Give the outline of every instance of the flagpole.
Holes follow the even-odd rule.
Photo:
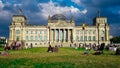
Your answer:
[[[98,17],[100,17],[100,10],[98,10]]]
[[[23,11],[20,7],[19,12],[19,14],[22,15]]]

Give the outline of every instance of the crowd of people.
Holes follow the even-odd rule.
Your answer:
[[[13,41],[9,46],[7,43],[4,47],[4,50],[20,50],[24,48],[24,42],[20,41],[22,42],[17,41]]]
[[[101,43],[100,45],[92,44],[94,45],[88,44],[90,45],[85,44],[81,45],[81,44],[78,45],[74,44],[74,48],[76,49],[80,48],[84,48],[85,50],[86,51],[82,54],[88,55],[91,49],[93,49],[95,51],[94,55],[98,55],[103,54],[103,50],[105,49],[105,50],[117,52],[114,54],[119,55],[120,55],[120,46],[118,45],[112,45],[108,44],[110,45],[105,45],[105,43]],[[72,45],[69,46],[72,47]]]
[[[83,54],[88,55],[91,49],[93,49],[95,51],[94,55],[98,55],[103,54],[103,51],[104,49],[112,51],[116,51],[115,55],[116,53],[116,55],[120,55],[120,46],[111,45],[107,45],[106,47],[105,43],[103,43],[99,45],[93,44],[95,45],[88,44],[90,45],[85,44],[81,45],[82,44],[76,45],[78,44],[74,44],[74,46],[71,44],[70,45],[71,49],[72,48],[74,47],[75,49],[82,48],[86,49],[85,50]],[[10,47],[7,43],[4,48],[5,51],[8,50],[20,50],[24,48],[27,48],[25,49],[30,48],[28,46],[24,46],[24,42],[20,41],[22,42],[16,41],[15,41],[10,44]],[[63,46],[62,43],[61,45],[57,45],[53,47],[54,46],[49,45],[47,52],[58,52],[59,48]],[[7,53],[6,52],[2,52],[1,54],[3,54],[7,55]],[[31,44],[30,47],[31,48],[34,46]]]

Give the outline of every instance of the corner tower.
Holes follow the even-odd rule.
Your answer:
[[[26,24],[26,20],[27,20],[25,16],[23,15],[13,15],[12,17],[12,21],[9,27],[10,30],[9,35],[9,44],[13,42],[14,41],[23,41],[23,26],[24,28]]]
[[[109,40],[109,26],[107,21],[107,17],[104,17],[100,16],[100,12],[99,15],[99,16],[94,18],[93,23],[96,27],[97,29],[97,40],[98,44],[105,43],[107,44],[110,43]]]

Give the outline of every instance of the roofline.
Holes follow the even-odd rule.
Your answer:
[[[11,17],[25,17],[23,18],[28,19],[23,15],[14,15]]]
[[[108,18],[106,17],[97,17],[99,16],[95,17],[96,18]]]

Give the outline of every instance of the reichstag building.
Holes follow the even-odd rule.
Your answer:
[[[92,25],[88,25],[85,23],[81,23],[81,25],[76,27],[74,18],[72,15],[71,20],[68,20],[65,15],[60,14],[56,14],[52,16],[48,16],[48,24],[46,25],[32,25],[25,23],[27,22],[27,18],[23,15],[13,15],[12,20],[12,21],[9,27],[10,31],[9,36],[9,43],[10,45],[13,41],[24,42],[25,45],[33,45],[33,47],[48,47],[49,45],[53,46],[58,45],[62,45],[64,47],[70,47],[68,46],[76,44],[77,46],[81,44],[81,45],[86,44],[91,44],[91,45],[95,44],[97,45],[103,43],[108,44],[110,43],[109,38],[110,37],[109,32],[109,26],[107,22],[107,19],[108,18],[99,16],[94,18],[93,21]]]

